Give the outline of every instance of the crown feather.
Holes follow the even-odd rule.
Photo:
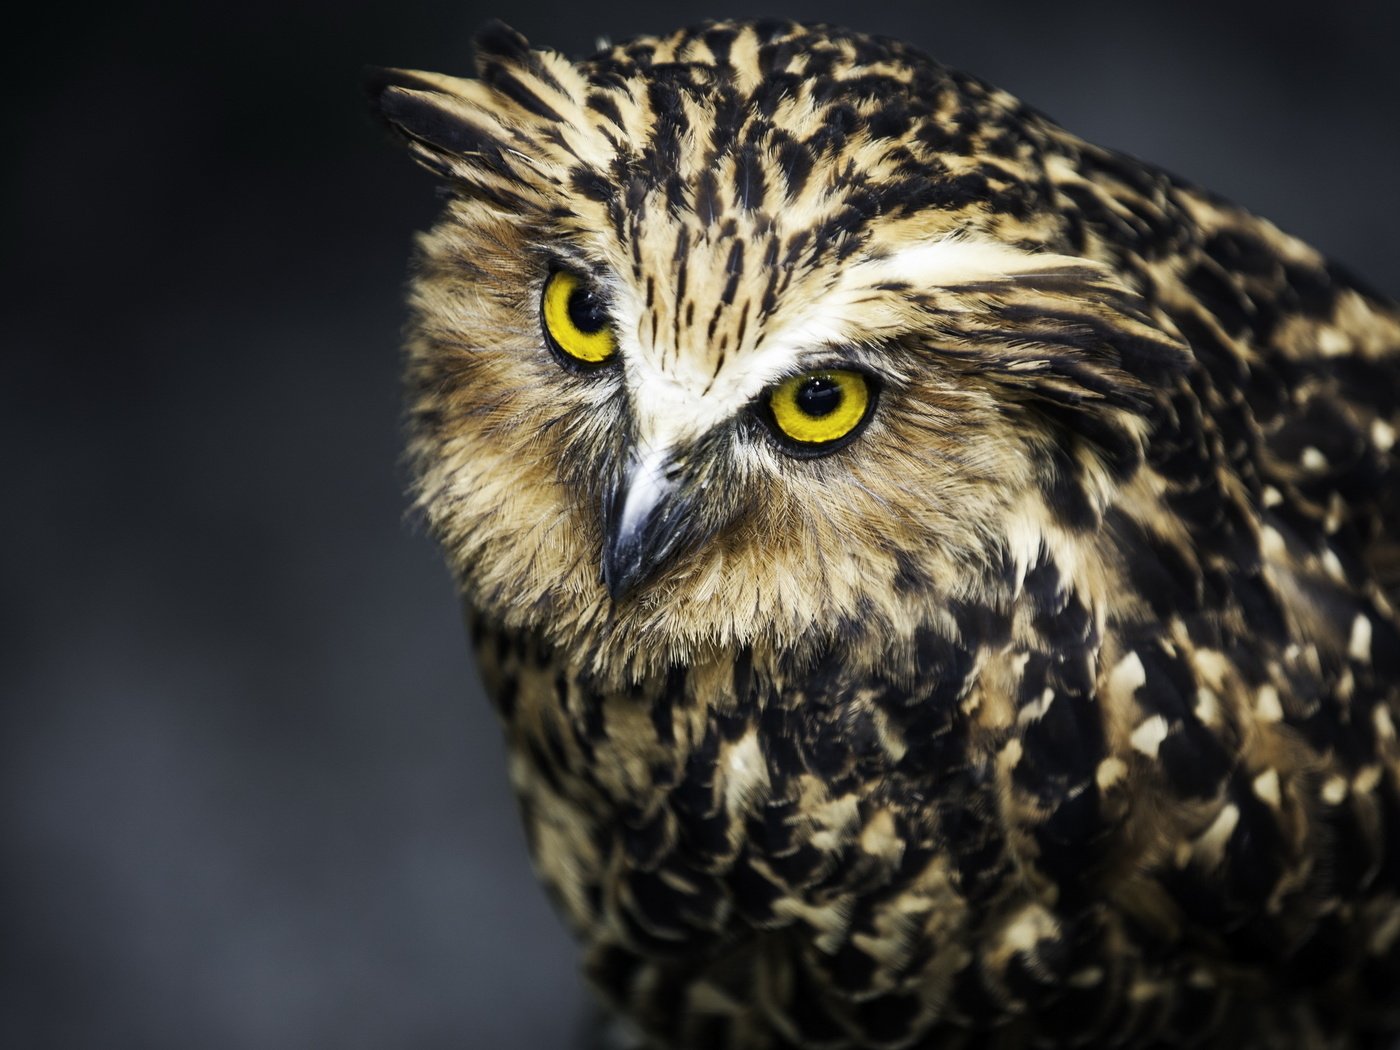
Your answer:
[[[372,105],[384,121],[408,142],[411,153],[421,165],[473,195],[514,211],[554,208],[566,188],[609,184],[619,144],[604,124],[617,121],[616,106],[599,106],[580,70],[558,51],[531,48],[524,37],[501,22],[490,23],[476,38],[475,80],[398,68],[374,68],[366,74],[366,88]],[[595,201],[613,196],[612,192],[586,194]]]

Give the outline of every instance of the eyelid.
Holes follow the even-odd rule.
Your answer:
[[[898,379],[891,379],[881,372],[867,365],[863,360],[834,355],[829,357],[823,356],[803,359],[796,366],[773,377],[764,387],[756,399],[757,404],[765,402],[774,391],[785,383],[795,378],[823,372],[849,372],[858,374],[874,389],[883,389],[891,385],[899,385]]]
[[[872,380],[883,380],[884,355],[862,352],[860,348],[837,345],[816,348],[800,355],[792,365],[773,378],[769,384],[770,389],[795,376],[822,371],[848,371],[857,372]],[[874,362],[879,362],[881,367],[877,367]]]

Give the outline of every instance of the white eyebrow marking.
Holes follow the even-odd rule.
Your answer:
[[[896,280],[927,288],[990,280],[1009,280],[1043,271],[1056,271],[1068,266],[1079,268],[1094,264],[1082,259],[1028,251],[983,237],[955,235],[931,242],[915,244],[860,264],[857,268],[866,272],[862,279],[869,282]]]
[[[760,349],[732,354],[716,374],[707,361],[697,360],[671,345],[646,351],[635,333],[645,310],[637,294],[621,287],[616,297],[622,356],[626,366],[629,391],[644,445],[673,448],[732,418],[773,382],[799,369],[805,357],[871,339],[872,288],[894,281],[924,289],[979,281],[1012,280],[1033,274],[1095,265],[1086,260],[1026,251],[988,238],[959,234],[851,262],[830,291],[788,312],[792,320],[770,333]]]

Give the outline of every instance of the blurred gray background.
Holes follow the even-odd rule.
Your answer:
[[[1313,242],[1385,291],[1400,292],[1400,3],[1369,3],[794,3],[481,3],[246,0],[237,4],[101,7],[49,4],[23,32],[12,23],[4,128],[0,447],[5,537],[0,558],[0,1045],[7,1047],[567,1047],[585,1009],[571,947],[531,877],[506,782],[496,725],[473,677],[453,592],[432,545],[406,521],[396,374],[402,286],[410,238],[435,212],[434,187],[364,111],[358,78],[365,63],[468,72],[472,32],[501,15],[537,42],[582,55],[595,43],[725,14],[783,14],[896,36],[1013,91],[1088,138],[1141,155],[1242,202]]]

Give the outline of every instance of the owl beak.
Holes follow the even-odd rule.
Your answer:
[[[631,460],[622,479],[607,488],[604,498],[604,545],[602,559],[603,581],[614,601],[622,599],[648,578],[679,545],[686,530],[682,526],[684,508],[676,497],[678,487],[672,459],[664,449]]]

